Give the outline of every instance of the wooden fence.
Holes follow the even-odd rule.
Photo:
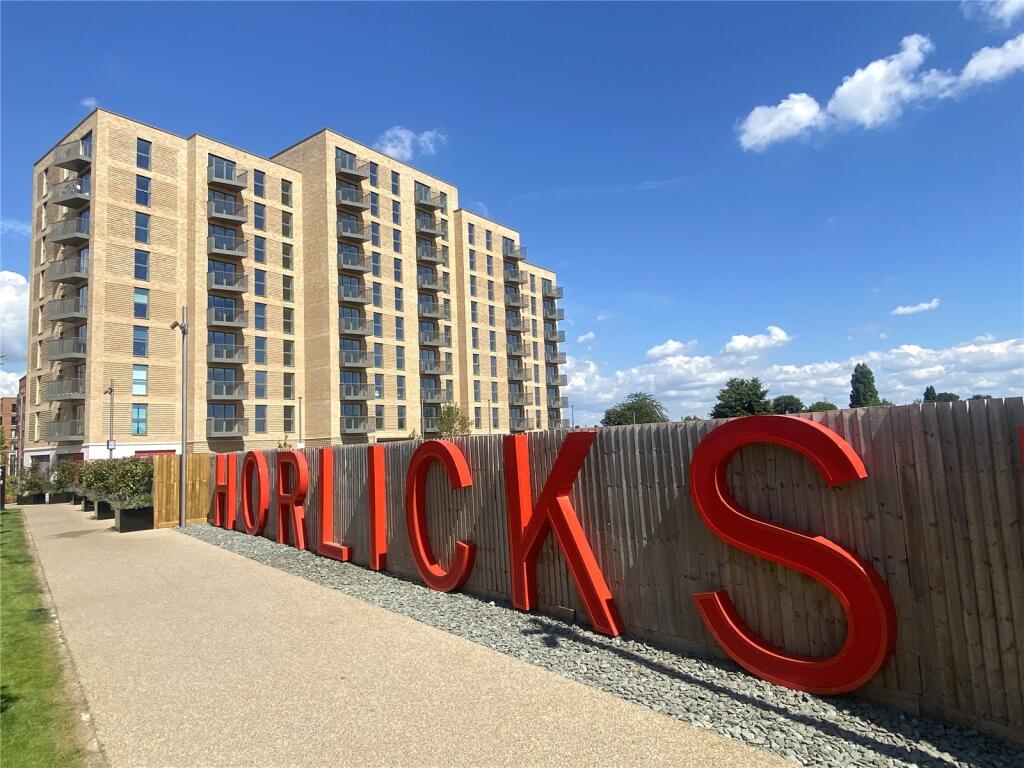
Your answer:
[[[175,455],[159,455],[153,457],[154,471],[154,482],[153,499],[155,528],[177,527],[179,520],[179,457]],[[206,521],[212,496],[212,457],[207,454],[188,455],[186,483],[187,491],[186,501],[187,523],[200,523]]]
[[[808,460],[785,448],[763,445],[744,447],[731,462],[730,485],[737,501],[754,514],[809,533],[824,535],[868,559],[890,586],[898,617],[898,639],[893,656],[859,695],[911,711],[966,723],[1024,743],[1024,497],[1020,437],[1024,421],[1024,399],[1012,398],[849,410],[807,415],[843,435],[863,459],[869,478],[830,490]],[[702,421],[600,429],[570,496],[630,635],[654,640],[683,650],[722,656],[690,599],[694,593],[726,588],[748,624],[771,643],[796,653],[825,657],[840,649],[845,633],[845,615],[831,593],[816,581],[723,544],[706,529],[690,498],[689,466],[696,444],[722,421]],[[485,597],[509,600],[510,587],[501,436],[457,439],[473,473],[473,486],[453,494],[439,465],[432,467],[427,488],[430,536],[437,556],[447,565],[458,537],[476,542],[475,566],[463,590]],[[335,539],[352,545],[354,563],[367,564],[367,463],[365,446],[335,446]],[[405,472],[418,441],[385,444],[388,535],[387,571],[418,578],[406,535],[404,500]],[[556,543],[549,537],[538,563],[540,610],[583,623],[588,618]],[[528,436],[535,499],[564,440],[564,432],[547,432]],[[190,476],[190,507],[200,513],[211,508],[210,458],[197,455]],[[307,448],[311,484],[306,507],[306,541],[315,547],[318,452]],[[161,520],[177,520],[172,494],[160,488]],[[158,467],[158,484],[178,481],[171,462]],[[275,537],[276,521],[271,513],[265,536]]]

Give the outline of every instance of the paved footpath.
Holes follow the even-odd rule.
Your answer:
[[[120,534],[69,505],[27,506],[25,514],[106,759],[113,768],[155,766],[473,766],[574,765],[781,766],[790,764],[774,756],[725,739],[467,641],[170,530]]]

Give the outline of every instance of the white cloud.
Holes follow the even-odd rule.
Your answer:
[[[27,345],[29,283],[23,275],[10,271],[0,271],[0,354],[4,355],[4,365],[9,370],[24,370]]]
[[[718,391],[730,377],[760,377],[770,389],[771,395],[794,394],[807,403],[824,398],[844,408],[848,405],[851,372],[856,363],[865,362],[873,369],[881,396],[898,403],[908,403],[921,396],[925,386],[932,383],[938,390],[956,392],[962,396],[979,393],[1013,397],[1024,394],[1024,339],[999,340],[986,336],[942,349],[931,349],[916,345],[901,345],[888,349],[869,351],[840,360],[826,360],[804,364],[765,364],[759,358],[730,355],[690,356],[683,354],[649,360],[637,366],[609,372],[587,357],[569,357],[565,370],[569,380],[564,392],[575,407],[576,421],[584,425],[598,424],[605,410],[634,390],[651,392],[665,404],[674,419],[689,414],[707,415],[716,400]]]
[[[889,314],[899,316],[916,314],[937,309],[940,304],[939,298],[933,298],[932,300],[912,305],[900,305],[893,309]]]
[[[14,373],[0,370],[0,397],[12,397],[17,395],[18,389],[18,380],[24,375],[24,371]]]
[[[981,85],[1001,80],[1024,68],[1024,33],[998,47],[987,47],[976,51],[958,74],[945,70],[921,70],[925,58],[935,49],[932,41],[924,35],[912,34],[903,38],[897,53],[873,61],[846,77],[833,93],[823,111],[812,95],[804,93],[791,94],[776,106],[756,106],[739,125],[739,141],[744,150],[762,151],[774,143],[828,129],[856,127],[872,129],[894,122],[908,106],[930,100],[958,97]]]
[[[667,339],[664,343],[654,346],[646,351],[646,356],[652,358],[659,358],[682,353],[693,349],[697,343],[696,339],[688,342],[683,342],[672,339]]]
[[[582,344],[592,341],[596,338],[596,334],[592,331],[589,331],[577,337],[576,342]]]
[[[374,147],[385,154],[405,162],[412,160],[417,153],[428,156],[436,154],[438,150],[447,143],[447,137],[438,129],[427,130],[419,134],[402,126],[393,126],[383,133],[375,142]]]
[[[961,9],[965,17],[969,19],[983,17],[1004,27],[1010,26],[1016,19],[1024,13],[1024,0],[966,0],[961,3]]]
[[[0,220],[0,234],[17,236],[26,238],[31,236],[31,224],[24,221],[4,218]]]
[[[794,338],[777,326],[771,325],[767,327],[768,334],[745,335],[741,334],[732,336],[722,352],[736,354],[755,354],[790,342]]]
[[[490,212],[488,207],[485,203],[478,201],[473,204],[482,215],[486,217],[490,217]]]
[[[80,104],[82,106],[89,109],[94,109],[98,104],[98,98],[91,96],[86,96],[81,99]]]
[[[595,318],[596,322],[601,323],[608,321],[614,317],[614,313],[608,312],[601,312]]]
[[[621,183],[607,184],[594,184],[534,191],[518,195],[514,199],[529,200],[544,198],[585,198],[656,191],[679,186],[686,181],[686,177],[679,176],[662,179],[652,179]]]

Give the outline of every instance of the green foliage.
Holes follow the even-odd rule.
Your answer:
[[[448,439],[463,436],[470,434],[472,427],[472,423],[470,419],[457,404],[447,404],[442,407],[438,421],[438,431],[441,437]]]
[[[773,399],[771,406],[772,413],[777,414],[793,414],[803,412],[805,409],[803,402],[797,397],[793,395],[782,395]]]
[[[937,394],[935,398],[937,402],[955,402],[960,400],[960,398],[957,394],[949,392],[941,392]]]
[[[60,460],[54,466],[50,475],[50,484],[52,493],[62,493],[74,490],[72,483],[74,474],[74,466],[79,462],[73,462],[65,460]]]
[[[865,363],[858,363],[855,367],[851,379],[850,408],[877,406],[882,405],[875,383],[873,372]]]
[[[993,396],[989,394],[975,394],[968,399],[973,400],[991,399]]]
[[[14,481],[16,496],[30,496],[44,494],[50,492],[50,484],[45,476],[34,466],[27,471],[23,473]]]
[[[642,392],[636,392],[631,394],[623,401],[605,411],[601,424],[605,426],[610,426],[649,423],[661,423],[669,420],[665,408],[653,395]]]
[[[838,410],[838,406],[835,404],[825,400],[817,401],[809,405],[806,410],[809,412],[821,412]]]
[[[82,463],[77,488],[86,496],[95,502],[104,501],[110,504],[115,510],[152,506],[152,494],[153,470],[151,460],[135,457],[130,458],[97,460]]]
[[[923,402],[934,402],[936,399],[936,391],[933,385],[928,385],[924,391],[923,396]]]
[[[765,414],[771,413],[772,407],[767,398],[768,390],[757,377],[749,379],[732,378],[727,381],[725,387],[718,393],[718,401],[711,412],[711,418],[724,418]]]

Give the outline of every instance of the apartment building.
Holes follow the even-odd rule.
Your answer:
[[[6,454],[6,461],[5,466],[8,473],[12,473],[17,464],[18,456],[17,446],[19,441],[18,416],[18,400],[16,396],[0,398],[0,431],[3,435]]]
[[[200,452],[392,440],[436,434],[442,405],[456,402],[473,420],[475,433],[562,427],[556,298],[555,274],[526,263],[517,232],[459,209],[457,187],[329,130],[321,131],[268,159],[197,134],[187,138],[97,109],[41,158],[34,167],[29,352],[24,428],[26,461],[168,452],[180,449],[182,334],[170,325],[187,314],[187,450]]]

